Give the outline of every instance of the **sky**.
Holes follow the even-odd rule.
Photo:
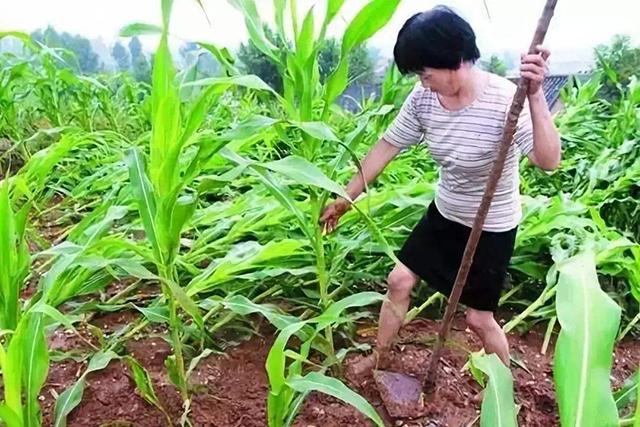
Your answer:
[[[102,38],[110,45],[117,37],[120,28],[131,22],[159,23],[160,19],[160,0],[0,0],[4,5],[0,14],[0,31],[11,30],[32,31],[52,24],[58,30],[81,34],[90,38]],[[414,13],[428,9],[437,4],[445,4],[453,8],[470,22],[476,33],[480,49],[483,54],[527,50],[545,0],[486,0],[489,16],[482,0],[403,0],[389,24],[371,39],[369,44],[379,49],[382,56],[390,57],[397,33],[404,22]],[[636,24],[640,12],[640,0],[559,0],[545,44],[552,50],[552,60],[565,61],[584,60],[585,55],[589,55],[596,44],[608,42],[615,33],[629,34],[636,42],[640,42],[640,25]],[[201,0],[211,20],[210,26],[196,0],[175,0],[172,21],[172,32],[175,44],[184,40],[207,41],[233,48],[247,38],[242,15],[224,0]],[[330,29],[330,34],[341,34],[349,21],[368,0],[346,0],[340,15]],[[323,13],[324,0],[298,0],[299,13],[303,14],[314,3],[317,14]],[[256,0],[260,14],[266,21],[272,21],[273,11],[271,0]],[[148,37],[142,43],[150,50],[154,49],[155,39]]]

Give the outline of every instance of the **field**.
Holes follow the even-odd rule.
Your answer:
[[[372,348],[377,314],[395,253],[434,195],[438,170],[423,146],[400,155],[344,217],[336,234],[325,234],[318,220],[323,206],[342,190],[363,156],[389,124],[415,82],[390,68],[383,81],[381,99],[365,101],[357,114],[342,109],[334,102],[347,87],[349,54],[389,22],[399,0],[372,0],[352,19],[343,35],[338,68],[321,82],[316,55],[344,1],[328,0],[322,21],[312,12],[299,16],[288,1],[274,0],[277,32],[287,48],[277,50],[266,37],[253,0],[229,0],[244,15],[252,43],[275,63],[283,79],[283,91],[278,93],[256,76],[241,74],[230,51],[206,43],[200,46],[214,55],[224,70],[219,77],[200,79],[196,68],[176,69],[169,47],[172,0],[161,0],[163,23],[133,23],[122,30],[122,36],[158,33],[151,84],[139,82],[130,73],[85,75],[72,71],[69,52],[45,46],[20,33],[0,33],[0,37],[21,39],[23,54],[0,53],[0,316],[2,391],[0,417],[7,426],[288,426],[516,426],[625,426],[640,426],[640,143],[640,83],[634,78],[621,84],[614,68],[602,57],[590,81],[570,83],[561,93],[565,107],[555,118],[564,145],[560,169],[545,173],[522,160],[521,169],[524,214],[498,315],[509,335],[513,356],[511,373],[493,356],[485,356],[460,316],[439,367],[438,391],[414,419],[391,419],[370,379],[353,374],[352,366]],[[418,375],[423,374],[447,299],[420,284],[393,356],[393,368]],[[601,96],[604,87],[614,88],[614,96]]]

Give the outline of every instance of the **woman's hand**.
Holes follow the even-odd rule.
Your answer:
[[[520,66],[521,77],[528,79],[529,81],[528,95],[534,95],[541,91],[544,79],[548,71],[548,65],[547,61],[550,55],[550,51],[542,46],[540,45],[536,47],[536,54],[525,54],[521,55],[521,68]]]
[[[350,206],[350,202],[343,198],[339,197],[334,202],[325,207],[322,214],[320,218],[320,222],[323,226],[323,231],[330,233],[336,228],[340,218],[349,210]]]

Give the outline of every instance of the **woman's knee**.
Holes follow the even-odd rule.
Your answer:
[[[391,294],[396,297],[403,298],[408,298],[413,288],[418,281],[418,277],[405,266],[398,263],[389,275],[387,279],[388,287]]]

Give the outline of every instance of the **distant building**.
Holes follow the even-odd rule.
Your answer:
[[[574,77],[581,81],[587,80],[591,77],[591,73],[587,72],[580,72],[582,73],[562,74],[555,74],[547,76],[546,77],[543,83],[543,92],[551,113],[554,114],[564,109],[564,105],[560,97],[561,90],[568,84],[572,77]],[[511,77],[506,77],[511,81],[517,84],[519,77],[513,76]]]

